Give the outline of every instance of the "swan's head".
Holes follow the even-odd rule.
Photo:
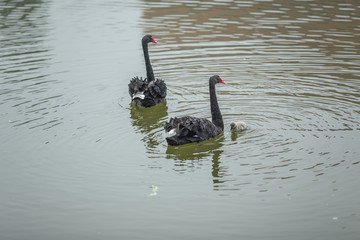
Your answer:
[[[151,42],[156,43],[158,42],[150,35],[145,35],[142,39],[143,42],[147,43]]]
[[[219,75],[215,75],[211,77],[210,80],[213,79],[215,80],[215,83],[221,83],[225,84],[225,82],[221,79]]]

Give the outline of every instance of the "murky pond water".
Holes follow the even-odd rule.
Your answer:
[[[357,239],[360,234],[360,192],[358,187],[360,164],[360,1],[285,1],[281,0],[219,1],[80,1],[2,0],[0,4],[0,129],[1,136],[0,187],[0,232],[3,239],[270,239]],[[210,118],[208,78],[218,73],[227,84],[217,87],[218,98],[225,124],[225,132],[213,140],[177,147],[167,147],[163,125],[170,117],[189,115]],[[146,76],[140,41],[142,36],[151,33],[159,44],[149,44],[150,56],[156,77],[164,79],[168,87],[167,103],[148,109],[131,106],[127,86],[132,76]],[[247,131],[235,134],[230,132],[230,121],[244,121],[250,126]]]

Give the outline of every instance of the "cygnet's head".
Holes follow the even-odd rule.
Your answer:
[[[247,129],[247,126],[245,122],[231,122],[230,124],[231,130],[232,132],[236,132],[243,131]]]

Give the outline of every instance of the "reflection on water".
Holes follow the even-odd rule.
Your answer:
[[[218,150],[213,152],[212,163],[212,174],[213,180],[214,190],[222,189],[222,184],[224,183],[224,179],[223,181],[222,178],[226,172],[226,168],[221,165],[221,161],[220,159],[221,153],[224,151]]]
[[[240,139],[242,135],[243,136],[251,131],[252,130],[248,129],[247,130],[239,132],[231,132],[231,140],[235,142],[236,142],[239,137]]]
[[[142,139],[146,146],[149,151],[152,151],[157,148],[160,143],[163,142],[162,135],[163,128],[167,117],[167,113],[168,107],[164,104],[158,104],[153,107],[149,108],[140,107],[135,105],[131,103],[130,106],[130,116],[132,120],[132,125],[137,128],[137,132],[141,132],[144,136]]]
[[[219,149],[224,145],[223,143],[225,139],[224,134],[222,134],[212,139],[198,143],[194,143],[178,146],[168,146],[166,153],[166,158],[174,160],[174,170],[179,173],[184,173],[193,170],[193,168],[199,165],[202,166],[204,159],[211,159],[212,163],[211,174],[213,178],[214,190],[221,189],[224,182],[222,178],[226,172],[226,168],[221,165],[221,155],[224,151]]]
[[[223,146],[224,137],[223,134],[222,134],[217,137],[203,142],[198,143],[194,143],[178,146],[170,146],[170,145],[167,147],[166,156],[168,159],[181,160],[201,160],[205,157],[212,155],[213,151],[218,149]]]

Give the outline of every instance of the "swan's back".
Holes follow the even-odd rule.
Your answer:
[[[143,79],[138,77],[133,77],[128,85],[129,91],[129,95],[130,93],[131,98],[135,98],[133,97],[139,92],[144,92],[147,88],[147,84],[146,79]]]
[[[195,142],[199,142],[207,140],[215,137],[221,133],[222,129],[214,124],[206,118],[199,118],[188,116],[177,118],[172,118],[166,123],[165,128],[166,132],[175,132],[175,136],[167,137],[166,139],[169,145],[175,146]]]
[[[165,98],[167,94],[167,88],[165,83],[163,80],[157,79],[155,81],[147,82],[146,78],[144,79],[136,77],[134,77],[130,82],[128,85],[129,87],[129,93],[132,99],[132,102],[136,105],[142,106],[145,107],[150,107],[154,106],[159,103],[165,103]]]
[[[161,98],[165,99],[165,98],[167,94],[167,89],[166,85],[164,81],[160,79],[156,79],[155,81],[151,81],[148,85],[148,87],[150,94],[153,98]]]

